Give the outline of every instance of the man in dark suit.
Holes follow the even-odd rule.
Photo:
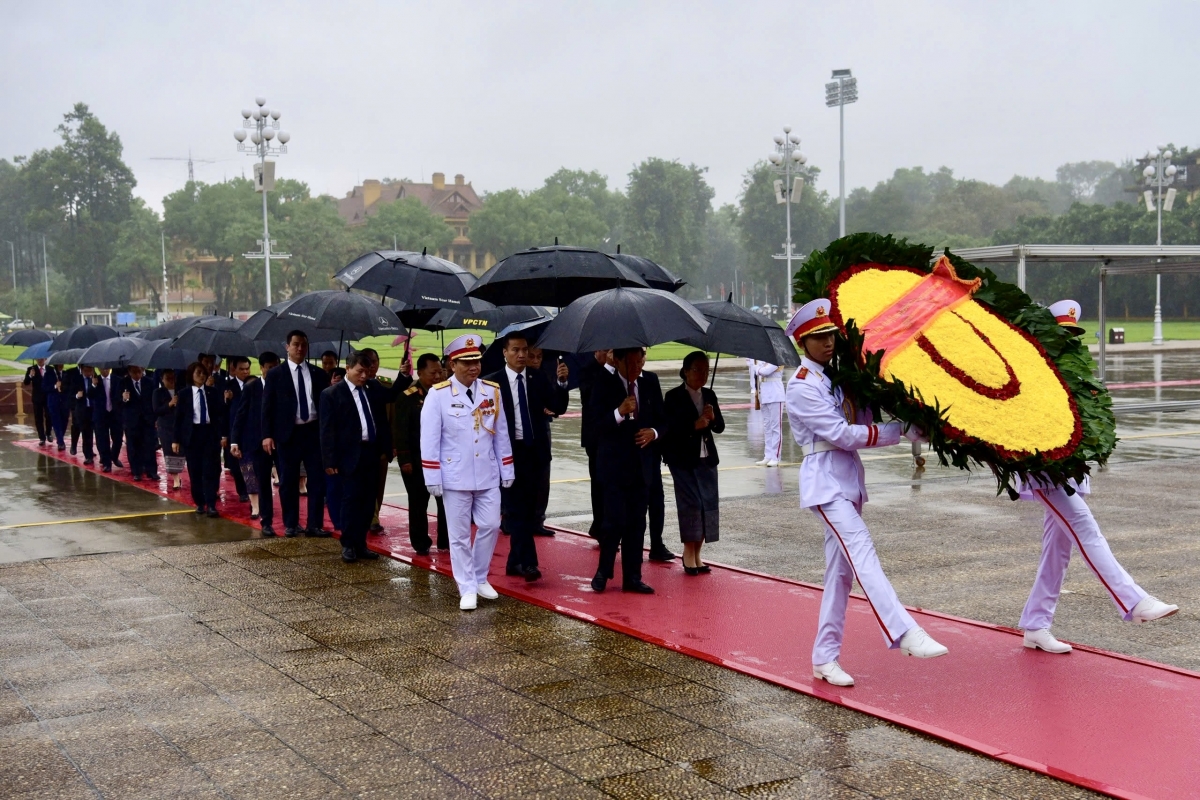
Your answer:
[[[30,387],[32,398],[33,414],[35,426],[38,432],[40,445],[45,445],[51,432],[46,394],[43,386],[44,370],[46,359],[37,359],[35,363],[27,369],[22,384]]]
[[[264,537],[277,535],[273,526],[274,516],[274,504],[271,471],[275,459],[262,449],[262,405],[265,375],[280,363],[278,356],[270,352],[265,352],[258,357],[262,379],[251,378],[243,384],[240,397],[235,406],[230,428],[229,441],[232,454],[240,460],[250,459],[259,488],[259,505],[260,525]]]
[[[442,368],[436,353],[424,353],[417,359],[417,380],[403,392],[395,402],[392,423],[392,437],[393,453],[400,468],[408,499],[409,535],[411,545],[419,555],[427,555],[433,541],[429,535],[429,522],[427,512],[430,496],[423,477],[420,442],[420,418],[425,399],[432,386],[444,379]],[[448,551],[450,546],[443,497],[436,498],[437,549]]]
[[[222,437],[227,428],[224,403],[221,390],[207,382],[208,375],[202,363],[190,366],[176,393],[177,401],[174,425],[172,450],[186,457],[191,494],[198,514],[207,514],[211,519],[220,516],[216,507],[221,465]]]
[[[515,481],[512,486],[501,490],[501,511],[507,530],[511,537],[506,573],[533,581],[541,578],[534,538],[535,531],[539,526],[536,519],[538,490],[541,484],[549,479],[551,456],[549,420],[565,412],[568,401],[566,364],[559,365],[556,385],[552,387],[544,374],[526,369],[528,342],[524,335],[515,332],[503,340],[504,369],[484,377],[499,385],[514,458]]]
[[[378,559],[378,554],[367,549],[367,533],[373,513],[379,471],[391,454],[390,426],[386,422],[386,408],[380,400],[372,401],[366,388],[370,357],[358,351],[347,359],[346,380],[322,390],[319,417],[321,459],[325,474],[342,476],[342,560],[348,564],[363,559]],[[319,481],[310,481],[310,488]]]
[[[665,430],[662,414],[663,401],[655,383],[639,379],[646,355],[641,347],[612,351],[617,373],[598,379],[589,392],[589,416],[597,438],[596,471],[602,486],[604,505],[599,566],[591,584],[595,591],[602,592],[612,576],[618,547],[622,553],[623,591],[650,594],[655,591],[641,580],[641,569],[647,510],[647,484],[644,474],[643,449],[655,442]]]
[[[374,348],[363,348],[361,351],[366,359],[368,377],[365,387],[372,402],[379,403],[390,413],[396,400],[413,382],[412,377],[404,372],[403,364],[395,381],[378,377],[380,366],[380,356]],[[382,534],[384,529],[380,522],[379,516],[386,491],[387,465],[391,461],[392,455],[390,451],[380,455],[385,460],[379,474],[375,507],[369,526],[369,533]],[[390,428],[391,422],[390,417],[382,422]]]
[[[650,561],[665,562],[672,561],[676,556],[663,543],[663,534],[665,522],[665,495],[662,477],[662,455],[661,442],[656,440],[642,450],[643,466],[643,474],[647,485],[648,513],[650,546],[649,557]],[[662,406],[663,391],[656,373],[643,371],[639,379],[639,385],[645,385],[648,389],[647,398],[657,398],[660,406],[655,410],[656,420],[665,418]]]
[[[127,368],[127,375],[121,382],[121,413],[130,471],[134,481],[141,480],[143,474],[151,481],[159,481],[156,452],[157,448],[156,417],[153,408],[154,383],[141,367],[132,366]]]
[[[88,392],[95,369],[90,366],[81,366],[64,372],[64,383],[68,385],[67,392],[71,398],[71,407],[72,419],[70,452],[75,455],[80,437],[83,442],[84,464],[90,466],[94,464],[95,452],[93,445],[93,415],[90,398]]]
[[[64,438],[66,434],[66,427],[69,410],[69,396],[64,393],[66,387],[63,383],[61,367],[50,365],[44,370],[43,379],[43,389],[47,402],[49,416],[51,427],[57,443],[57,449],[61,451],[66,449]]]
[[[93,375],[88,391],[92,414],[92,421],[97,449],[103,472],[111,473],[117,454],[113,445],[119,450],[121,439],[121,403],[119,382],[108,368],[100,368],[99,374]]]
[[[242,393],[245,381],[251,376],[250,359],[242,356],[228,358],[229,374],[215,386],[220,389],[225,407],[224,419],[226,426],[230,425],[235,408]],[[224,466],[232,472],[236,491],[240,502],[249,502],[246,483],[240,469],[239,459],[231,451],[228,443],[223,451]],[[229,431],[227,426],[223,433],[223,438],[229,443]]]
[[[308,338],[304,331],[294,330],[287,337],[287,361],[267,373],[264,384],[261,419],[263,450],[269,455],[276,454],[280,481],[280,501],[286,537],[294,537],[300,534],[299,513],[300,468],[302,463],[308,476],[307,527],[303,530],[306,536],[329,537],[330,533],[323,528],[324,512],[324,486],[319,429],[319,399],[322,391],[329,386],[329,374],[307,364]]]
[[[581,444],[587,453],[590,482],[590,495],[593,520],[588,534],[599,541],[603,527],[603,493],[596,469],[597,440],[594,423],[589,412],[591,388],[599,381],[612,375],[615,369],[609,364],[612,350],[596,350],[594,354],[594,361],[589,363],[580,371],[579,386],[582,409]]]

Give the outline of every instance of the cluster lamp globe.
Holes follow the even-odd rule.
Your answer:
[[[1144,197],[1148,212],[1153,213],[1157,212],[1157,245],[1162,247],[1162,214],[1172,210],[1176,189],[1168,187],[1164,198],[1164,189],[1174,183],[1179,170],[1171,161],[1174,154],[1166,144],[1160,144],[1155,147],[1156,152],[1148,152],[1145,158],[1147,164],[1142,171],[1147,188],[1144,193]],[[1163,345],[1161,306],[1161,274],[1156,274],[1156,288],[1152,345]]]
[[[238,150],[259,160],[256,189],[263,194],[263,235],[261,252],[242,254],[248,258],[264,260],[266,306],[272,303],[270,264],[272,257],[278,259],[291,257],[286,253],[272,253],[269,229],[267,194],[273,179],[273,171],[267,169],[267,157],[286,154],[290,134],[279,129],[280,110],[267,107],[265,97],[259,96],[255,98],[256,108],[240,110],[244,125],[232,133],[238,144]]]
[[[775,150],[767,155],[771,170],[782,177],[774,181],[774,190],[777,203],[786,205],[785,221],[786,239],[783,244],[784,252],[772,258],[784,261],[786,266],[783,301],[780,305],[781,311],[790,311],[792,270],[791,263],[792,259],[801,257],[794,252],[791,229],[791,204],[799,202],[805,178],[800,174],[800,168],[808,159],[799,149],[800,137],[793,133],[790,126],[785,126],[783,135],[774,135]]]

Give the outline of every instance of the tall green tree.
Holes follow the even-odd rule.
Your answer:
[[[261,274],[261,262],[255,262],[255,267],[241,257],[242,253],[258,250],[256,240],[262,238],[261,196],[254,191],[252,180],[236,178],[221,183],[209,184],[190,182],[183,188],[164,198],[164,222],[167,234],[201,254],[211,255],[216,261],[203,277],[204,284],[213,289],[218,310],[222,312],[234,310],[243,303],[255,303],[254,308],[264,299],[261,289],[255,296],[253,273]]]
[[[272,221],[272,231],[278,230],[279,241],[286,244],[287,251],[291,253],[290,259],[273,262],[273,287],[278,286],[283,296],[294,296],[312,290],[333,288],[332,276],[365,249],[355,231],[348,227],[338,213],[336,202],[328,196],[308,197],[308,189],[305,185],[303,195],[277,204],[276,221]],[[407,247],[401,242],[401,247],[407,249],[420,249],[410,242]],[[385,247],[391,248],[390,240]]]
[[[704,179],[705,168],[657,158],[650,158],[637,165],[629,174],[625,220],[625,238],[628,251],[655,260],[691,283],[704,273],[707,218],[711,211],[711,203],[715,193]]]
[[[162,264],[163,252],[161,234],[163,230],[161,220],[155,212],[147,207],[142,199],[135,199],[131,205],[129,218],[120,224],[110,267],[119,296],[114,297],[114,303],[123,304],[129,301],[131,286],[135,281],[149,288],[154,312],[162,309]]]
[[[432,252],[445,248],[455,238],[454,230],[416,198],[403,198],[391,203],[382,204],[377,213],[369,216],[359,238],[363,250],[382,249],[392,249],[394,243],[401,250],[420,251],[425,248]]]

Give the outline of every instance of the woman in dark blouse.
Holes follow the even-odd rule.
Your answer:
[[[664,399],[664,410],[667,421],[667,432],[663,446],[663,455],[673,478],[680,533],[684,548],[683,560],[685,572],[690,576],[709,572],[709,567],[701,561],[700,553],[703,543],[717,541],[719,537],[719,502],[717,468],[719,460],[713,435],[723,432],[725,425],[715,393],[705,386],[709,375],[709,363],[706,353],[695,351],[686,356],[680,373],[684,383],[668,392]]]

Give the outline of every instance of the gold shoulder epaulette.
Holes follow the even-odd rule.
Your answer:
[[[446,380],[436,384],[431,388],[435,389],[439,389],[448,388],[451,384],[451,380]]]
[[[500,387],[499,383],[489,380],[484,379],[480,379],[481,383],[492,386],[493,387],[499,389]]]
[[[419,387],[417,384],[413,384],[413,385],[404,390],[403,395],[410,395],[414,394],[419,391]]]

